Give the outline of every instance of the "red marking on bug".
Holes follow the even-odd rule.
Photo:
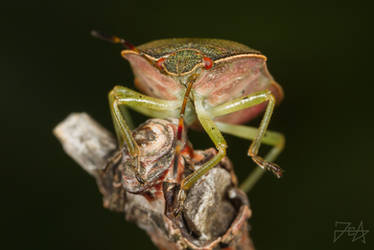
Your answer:
[[[203,57],[204,65],[205,69],[207,69],[207,70],[211,68],[212,68],[213,64],[213,62],[211,58],[207,57]]]
[[[139,52],[137,48],[131,43],[126,40],[122,39],[121,38],[121,43],[125,46],[129,48],[129,49],[134,51]]]
[[[177,135],[177,139],[179,142],[182,138],[183,126],[183,118],[182,116],[179,120],[178,125]]]
[[[160,69],[163,69],[163,64],[165,60],[165,58],[161,58],[156,62],[156,66]]]

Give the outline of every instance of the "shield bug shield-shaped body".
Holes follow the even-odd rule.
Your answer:
[[[116,43],[122,43],[127,49],[122,51],[122,56],[130,62],[135,76],[135,86],[145,94],[139,93],[122,86],[116,86],[109,94],[110,107],[119,144],[126,143],[130,154],[136,159],[139,155],[139,149],[131,133],[131,121],[125,108],[128,107],[150,117],[165,118],[179,118],[178,141],[176,151],[178,155],[181,147],[181,136],[184,124],[191,127],[202,126],[212,140],[218,150],[218,154],[197,171],[186,177],[182,182],[182,189],[186,190],[190,188],[192,184],[220,161],[226,154],[227,144],[221,132],[252,140],[248,153],[255,163],[264,169],[270,170],[278,177],[282,176],[282,171],[273,161],[283,148],[284,144],[284,135],[275,132],[267,131],[274,106],[282,100],[283,92],[281,88],[274,80],[267,69],[265,56],[259,52],[244,45],[230,41],[215,39],[199,39],[195,38],[167,39],[150,42],[136,47],[125,40],[114,36],[109,36],[93,31],[94,36]],[[239,125],[252,119],[265,110],[263,118],[258,128]],[[261,142],[273,146],[271,151],[265,159],[257,155]]]

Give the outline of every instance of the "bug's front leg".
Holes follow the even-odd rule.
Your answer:
[[[183,190],[187,190],[202,176],[206,173],[212,168],[217,165],[226,154],[227,143],[213,120],[212,121],[211,115],[207,112],[203,106],[203,99],[195,96],[194,101],[197,116],[201,124],[217,148],[218,152],[215,156],[194,172],[182,180],[181,189]]]
[[[217,117],[238,111],[247,108],[260,104],[264,102],[268,102],[265,113],[255,136],[253,141],[250,146],[248,151],[248,155],[252,157],[253,161],[262,168],[268,170],[272,171],[279,179],[282,174],[281,168],[276,164],[261,157],[257,155],[262,141],[265,135],[275,104],[275,99],[270,90],[263,90],[244,97],[237,98],[233,100],[215,107],[210,110],[213,116]]]
[[[111,113],[119,146],[122,147],[125,143],[130,155],[134,158],[136,158],[138,168],[140,167],[139,158],[139,148],[132,134],[131,128],[129,124],[129,115],[126,109],[126,106],[148,116],[161,118],[176,117],[178,114],[179,102],[164,100],[147,96],[122,86],[116,86],[109,94],[109,100]],[[141,178],[137,176],[139,181],[142,182]],[[135,172],[139,172],[137,168]]]

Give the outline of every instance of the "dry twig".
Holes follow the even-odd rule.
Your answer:
[[[176,125],[174,120],[151,119],[140,126],[133,133],[142,153],[141,162],[142,170],[141,175],[147,180],[143,186],[136,182],[133,165],[133,161],[128,155],[126,149],[117,150],[115,140],[111,134],[97,123],[85,113],[76,113],[71,115],[54,129],[54,133],[61,142],[66,153],[78,162],[80,166],[96,178],[99,189],[103,195],[104,206],[109,209],[126,213],[126,220],[133,221],[148,233],[155,245],[162,249],[254,249],[248,234],[247,220],[251,215],[246,195],[237,188],[237,181],[232,169],[231,162],[226,158],[201,179],[189,190],[181,212],[177,217],[170,212],[174,209],[176,193],[178,189],[178,183],[184,176],[197,168],[216,154],[215,148],[202,151],[193,151],[191,147],[187,147],[178,165],[178,175],[174,175],[171,170],[174,157]]]

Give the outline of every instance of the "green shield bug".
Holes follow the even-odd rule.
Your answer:
[[[252,140],[248,153],[255,163],[262,168],[273,172],[278,178],[282,176],[282,171],[273,161],[282,150],[284,146],[284,136],[276,132],[266,131],[275,105],[281,101],[283,97],[282,89],[269,73],[266,64],[266,57],[258,51],[241,44],[231,41],[216,39],[182,38],[157,40],[136,47],[124,39],[114,36],[109,36],[97,31],[92,31],[93,36],[115,43],[120,43],[127,48],[120,54],[129,61],[135,76],[135,86],[143,92],[142,94],[122,86],[116,86],[109,94],[110,108],[120,147],[125,143],[131,156],[139,159],[139,148],[131,133],[131,122],[126,106],[150,117],[163,118],[179,118],[176,152],[178,156],[182,147],[182,137],[183,126],[194,127],[202,127],[207,133],[217,148],[218,153],[195,172],[185,178],[181,183],[182,190],[187,190],[203,175],[219,162],[226,154],[227,144],[221,132]],[[239,125],[252,119],[265,110],[264,115],[258,128]],[[262,142],[274,147],[265,159],[257,155]]]

